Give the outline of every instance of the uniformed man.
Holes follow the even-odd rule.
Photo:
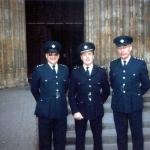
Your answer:
[[[54,146],[54,150],[65,150],[67,119],[66,121],[67,111],[66,92],[68,84],[68,68],[64,65],[58,64],[58,62],[60,55],[61,46],[59,42],[55,41],[48,41],[44,44],[45,56],[47,60],[47,62],[48,63],[37,66],[32,75],[31,91],[37,103],[36,107],[35,114],[38,118],[39,136],[39,150],[51,150],[51,142],[53,141]]]
[[[94,150],[102,150],[102,118],[104,114],[103,108],[103,104],[106,100],[108,97],[110,93],[110,89],[106,73],[104,69],[93,64],[94,56],[95,45],[93,43],[87,42],[83,42],[79,47],[80,56],[83,63],[83,65],[74,68],[71,75],[69,90],[69,100],[74,119],[75,119],[76,142],[76,150],[85,150],[85,135],[87,126],[87,122],[89,119],[91,128],[93,134],[94,146]]]
[[[113,90],[112,95],[112,103],[111,105],[113,110],[114,118],[115,125],[117,134],[117,140],[118,150],[127,150],[128,148],[128,144],[127,146],[128,140],[127,135],[128,127],[128,123],[130,124],[131,134],[132,134],[133,150],[144,150],[143,145],[142,121],[142,117],[143,101],[142,95],[150,88],[150,82],[149,80],[147,67],[145,61],[134,57],[131,55],[133,38],[129,36],[117,36],[113,41],[117,47],[117,50],[120,58],[117,59],[111,62],[110,67],[110,80],[111,86]]]

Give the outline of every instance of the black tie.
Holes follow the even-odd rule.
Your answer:
[[[56,75],[55,65],[53,65],[52,67],[53,69],[53,71]]]
[[[123,66],[126,67],[127,63],[126,65],[126,61],[123,61]]]
[[[86,67],[86,73],[89,77],[90,76],[89,69],[89,67]]]

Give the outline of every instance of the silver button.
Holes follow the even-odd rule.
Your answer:
[[[93,86],[89,85],[90,88]]]
[[[58,78],[58,76],[55,77]]]
[[[123,70],[123,73],[127,72],[125,71],[127,70]]]
[[[122,78],[125,79],[125,77]]]
[[[92,95],[90,91],[88,94],[90,97]]]
[[[90,81],[91,81],[90,77],[89,80]]]
[[[60,83],[56,82],[57,85]]]
[[[90,99],[89,97],[89,101],[92,101],[91,97]]]
[[[123,87],[124,86],[127,84],[123,83]]]
[[[123,93],[126,93],[126,91],[123,91]]]

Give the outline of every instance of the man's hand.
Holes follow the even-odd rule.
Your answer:
[[[83,119],[83,117],[81,113],[80,112],[75,112],[77,113],[74,113],[73,117],[75,118],[73,119],[79,120]]]

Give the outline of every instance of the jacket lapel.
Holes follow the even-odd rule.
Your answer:
[[[93,65],[93,70],[92,68],[91,76],[92,76],[98,71],[98,67],[95,65]]]
[[[62,71],[61,66],[61,65],[58,64],[58,70],[57,74],[61,74]]]
[[[84,76],[88,76],[87,75],[83,66],[81,66],[80,69],[80,73],[84,75]]]
[[[119,58],[116,63],[118,69],[122,69],[123,67],[121,60],[121,58]]]
[[[50,66],[48,65],[50,64],[46,64],[46,68],[50,73],[54,73],[54,72]]]
[[[52,70],[52,68],[48,65],[50,64],[46,64],[46,66],[47,70],[53,71]]]
[[[134,59],[132,56],[131,57],[127,65],[128,66],[129,65],[130,67],[130,63],[131,65]]]

